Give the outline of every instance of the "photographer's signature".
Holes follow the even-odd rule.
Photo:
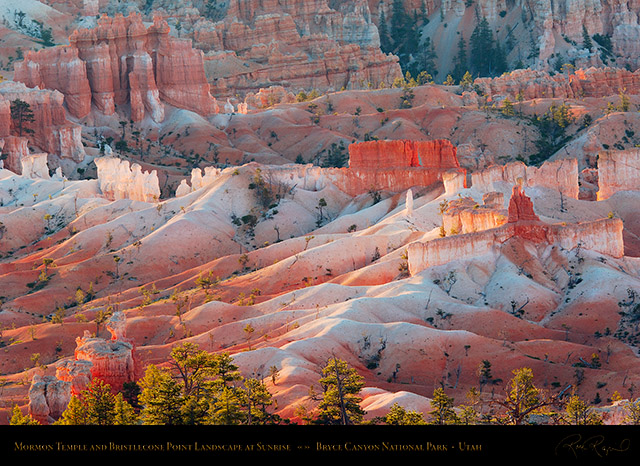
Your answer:
[[[556,454],[564,452],[568,452],[572,454],[576,457],[581,454],[594,454],[600,457],[606,457],[612,454],[624,452],[630,450],[630,439],[624,439],[615,444],[606,442],[604,435],[596,435],[585,437],[579,434],[566,436],[556,447]]]

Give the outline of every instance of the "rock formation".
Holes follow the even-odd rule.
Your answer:
[[[480,204],[470,197],[463,197],[449,201],[447,208],[443,213],[443,226],[446,234],[453,234],[468,233],[496,228],[507,222],[507,211],[502,204],[497,198],[485,196],[485,202]],[[503,193],[489,193],[492,195],[500,195]]]
[[[524,192],[520,185],[513,186],[513,189],[508,208],[508,223],[525,222],[538,222],[540,221],[539,217],[535,214],[532,201]]]
[[[51,424],[60,417],[66,408],[71,397],[71,383],[66,381],[61,380],[53,376],[41,376],[36,374],[33,378],[29,391],[29,414],[36,420],[42,424]]]
[[[193,169],[191,173],[190,186],[186,180],[182,180],[179,186],[176,190],[176,197],[180,197],[211,184],[221,175],[221,169],[209,165],[202,170],[198,168]]]
[[[598,162],[598,186],[597,199],[600,200],[606,199],[616,192],[630,190],[640,190],[640,150],[635,149],[620,151],[607,151],[599,153]]]
[[[139,164],[135,163],[131,165],[128,161],[113,157],[101,157],[93,160],[97,167],[98,181],[100,189],[106,198],[111,200],[126,199],[130,199],[145,202],[157,202],[160,197],[160,192],[159,183],[156,171],[148,172],[143,172],[142,168]]]
[[[371,16],[368,1],[332,2],[325,0],[278,2],[234,1],[230,3],[222,21],[215,22],[199,17],[189,19],[192,23],[190,27],[196,46],[207,51],[207,72],[215,95],[249,94],[270,86],[281,86],[293,91],[317,89],[321,91],[360,88],[383,83],[389,86],[402,74],[397,57],[380,52],[378,30]]]
[[[634,72],[621,68],[600,68],[591,67],[584,69],[579,69],[566,73],[550,75],[548,71],[525,69],[519,69],[494,78],[478,78],[474,82],[484,94],[492,97],[497,96],[509,97],[513,101],[518,100],[519,95],[524,100],[529,100],[543,98],[563,98],[561,99],[592,97],[596,98],[617,95],[622,90],[628,94],[640,94],[640,69]]]
[[[617,258],[624,256],[623,227],[622,220],[615,218],[575,224],[548,224],[540,221],[533,209],[533,205],[520,186],[516,185],[513,190],[508,209],[509,214],[507,223],[499,227],[478,232],[449,236],[428,241],[412,243],[408,248],[408,266],[411,274],[416,274],[428,268],[459,260],[481,256],[499,250],[503,244],[513,238],[517,238],[539,244],[543,243],[560,247],[569,250],[579,247]]]
[[[471,174],[471,186],[482,192],[490,192],[496,190],[497,183],[506,183],[510,185],[522,183],[522,187],[529,187],[538,186],[556,190],[573,199],[579,199],[579,179],[578,164],[576,159],[560,159],[560,160],[544,162],[540,167],[528,166],[522,162],[512,162],[502,166],[496,165]]]
[[[145,27],[139,14],[133,13],[126,17],[119,15],[113,18],[101,16],[95,29],[76,29],[69,39],[69,47],[56,47],[28,53],[23,61],[16,64],[14,79],[23,82],[30,87],[44,87],[58,90],[63,94],[67,108],[74,117],[83,118],[88,115],[93,105],[107,115],[113,114],[118,106],[130,105],[130,120],[140,121],[147,115],[157,122],[164,121],[164,103],[208,116],[217,112],[217,101],[211,96],[204,72],[203,53],[191,47],[190,41],[169,36],[170,28],[166,22],[157,17],[149,28]]]
[[[424,187],[443,182],[443,178],[446,172],[448,179],[457,179],[456,186],[461,185],[466,188],[465,174],[467,170],[461,169],[457,159],[455,147],[448,140],[419,141],[407,140],[386,140],[357,143],[349,145],[349,169],[344,169],[346,176],[343,183],[337,180],[337,185],[346,192],[353,194],[366,192],[375,187],[381,191],[400,192],[416,186]]]
[[[349,145],[349,167],[353,169],[376,169],[380,170],[398,168],[420,167],[429,169],[444,170],[460,167],[456,155],[456,149],[450,141],[441,139],[430,141],[396,140],[371,141],[356,143]]]
[[[50,155],[49,162],[53,162],[52,167],[58,166],[60,159],[67,159],[80,163],[86,155],[81,139],[81,127],[67,120],[63,104],[64,97],[59,91],[44,89],[31,89],[20,83],[10,81],[0,82],[0,139],[4,140],[3,153],[7,155],[5,167],[19,174],[22,172],[22,158],[30,155],[29,145],[37,147]],[[14,123],[11,119],[11,102],[21,100],[28,104],[33,115],[33,121],[24,123],[23,136],[19,135]]]
[[[35,375],[29,390],[29,413],[42,424],[50,424],[61,417],[69,402],[72,395],[77,396],[89,387],[93,378],[99,379],[110,385],[114,392],[120,391],[124,383],[133,381],[136,377],[134,355],[134,343],[126,338],[124,313],[116,311],[108,320],[107,327],[112,335],[111,339],[107,340],[97,337],[92,337],[86,330],[83,337],[76,338],[77,345],[73,359],[62,360],[57,364],[56,376],[43,376]]]

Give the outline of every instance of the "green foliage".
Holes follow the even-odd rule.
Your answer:
[[[444,389],[439,387],[434,391],[431,402],[433,410],[429,413],[433,420],[433,424],[442,425],[456,423],[458,419],[453,409],[454,403],[454,399],[446,395]]]
[[[20,99],[16,99],[10,102],[10,112],[13,126],[17,129],[18,136],[22,137],[24,133],[32,134],[34,132],[29,126],[29,124],[34,122],[35,118],[32,110],[30,104]]]
[[[323,424],[334,425],[352,425],[361,423],[365,413],[360,406],[361,399],[359,394],[364,385],[362,377],[342,359],[331,357],[322,371],[322,377],[319,381],[323,389],[323,396],[318,408],[318,421]]]
[[[19,407],[15,405],[12,411],[12,415],[10,421],[10,425],[14,426],[19,425],[40,425],[40,423],[36,420],[29,414],[23,415]]]
[[[506,116],[514,116],[515,112],[513,104],[509,98],[505,98],[502,103],[501,110],[502,114]]]
[[[348,156],[346,148],[343,139],[338,143],[332,143],[328,151],[327,155],[324,159],[322,163],[322,167],[335,167],[339,168],[347,166],[348,161]]]
[[[414,411],[408,411],[397,403],[394,403],[390,409],[389,413],[385,416],[384,421],[386,425],[425,425],[426,423],[422,413]]]
[[[454,80],[461,81],[468,69],[468,65],[466,49],[466,45],[464,37],[463,38],[462,34],[458,42],[458,51],[454,59],[454,67],[452,73],[451,73]]]
[[[512,425],[521,425],[526,423],[530,415],[543,413],[546,407],[557,402],[553,397],[547,398],[542,390],[535,386],[533,380],[533,372],[530,368],[524,367],[513,371],[513,377],[508,384],[506,396],[503,400],[494,400],[494,403],[504,409],[503,418],[504,423]]]
[[[484,16],[474,29],[470,38],[470,63],[473,73],[478,76],[498,76],[507,70],[506,55],[499,42],[494,39],[493,33],[489,27],[488,20]]]
[[[602,419],[587,403],[580,399],[578,395],[574,393],[569,398],[568,402],[566,403],[565,410],[562,416],[562,423],[570,425],[600,425],[603,423]]]
[[[128,425],[137,423],[137,417],[132,406],[124,399],[122,394],[113,395],[110,385],[99,379],[94,378],[89,386],[78,396],[72,396],[68,405],[62,416],[56,423],[58,425],[97,425],[101,426],[114,425]]]
[[[533,155],[530,159],[531,163],[538,164],[545,161],[565,144],[568,138],[566,134],[566,128],[574,121],[574,117],[568,105],[564,103],[561,105],[552,104],[546,113],[541,116],[534,119],[534,122],[539,129],[540,137],[535,143],[539,153]]]
[[[585,25],[583,24],[582,30],[583,40],[583,47],[588,50],[591,51],[593,47],[593,44],[590,37],[587,29]]]
[[[142,423],[155,425],[254,424],[279,423],[281,419],[267,411],[274,404],[271,395],[261,380],[242,377],[229,353],[212,354],[200,349],[196,344],[186,342],[173,348],[168,369],[161,369],[153,365],[149,366],[140,384],[142,390],[139,398]]]

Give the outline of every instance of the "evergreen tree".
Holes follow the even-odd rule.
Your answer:
[[[137,424],[137,419],[138,417],[134,409],[125,399],[122,393],[118,393],[115,397],[114,404],[114,414],[113,425],[133,425]]]
[[[35,122],[35,118],[32,110],[30,104],[19,99],[16,99],[10,102],[10,112],[14,128],[17,130],[18,136],[22,137],[24,133],[33,133],[33,130],[28,127],[29,123]]]
[[[486,17],[483,17],[475,28],[470,38],[470,50],[471,48],[470,61],[471,67],[474,73],[479,76],[495,76],[503,73],[507,68],[506,59],[506,55],[501,46],[497,44],[487,21]]]
[[[570,397],[566,405],[564,414],[562,417],[563,422],[570,425],[600,425],[603,423],[601,417],[596,413],[592,409],[587,403],[580,399],[578,395],[574,393]]]
[[[393,0],[392,7],[392,11],[390,33],[393,43],[394,52],[399,55],[404,54],[408,36],[408,30],[411,23],[407,14],[402,0]]]
[[[323,161],[322,166],[325,167],[335,167],[339,168],[344,167],[348,164],[348,158],[343,140],[341,140],[339,144],[333,142],[330,147],[327,155]]]
[[[318,420],[325,424],[351,425],[360,423],[365,413],[359,405],[361,400],[359,393],[364,384],[361,376],[343,360],[333,357],[328,362],[322,371],[323,377],[319,380],[324,392],[319,408]]]
[[[462,79],[465,73],[468,69],[467,59],[466,52],[466,43],[464,37],[461,36],[458,42],[458,51],[456,56],[454,60],[454,68],[452,72],[452,76],[454,80],[459,81]]]
[[[593,45],[592,41],[590,37],[587,29],[585,25],[583,23],[582,29],[583,43],[583,47],[590,51],[592,51]]]
[[[40,425],[40,423],[36,420],[29,414],[23,415],[19,407],[15,405],[12,411],[12,416],[10,420],[10,425]]]
[[[87,425],[87,410],[85,404],[75,395],[71,397],[71,398],[67,406],[60,419],[55,422],[56,425]]]
[[[514,116],[515,114],[514,106],[510,99],[508,97],[503,100],[501,110],[504,116]]]
[[[90,425],[101,425],[99,426],[113,425],[115,416],[115,397],[111,391],[111,387],[100,379],[94,378],[88,388],[81,393],[81,400],[86,408],[86,423]]]
[[[214,374],[217,362],[215,356],[211,355],[204,350],[200,350],[196,344],[187,342],[173,348],[170,354],[171,358],[171,365],[179,378],[183,384],[182,395],[186,397],[194,396],[198,399],[203,393],[205,381]]]
[[[433,410],[429,413],[433,419],[433,423],[439,425],[451,424],[457,421],[457,417],[453,408],[454,399],[446,395],[444,389],[439,387],[434,391],[431,403]]]
[[[208,413],[210,424],[233,425],[242,424],[246,418],[246,411],[243,409],[246,404],[246,393],[237,387],[233,386],[223,386],[210,405]]]
[[[464,90],[469,90],[473,87],[473,83],[474,81],[470,72],[466,71],[462,78],[460,82],[460,84]]]
[[[392,44],[389,35],[389,31],[384,10],[380,5],[380,16],[378,26],[379,35],[380,39],[380,46],[382,51],[386,53],[392,52]]]
[[[144,378],[140,381],[141,391],[139,398],[140,403],[143,407],[141,411],[141,419],[143,424],[152,425],[178,425],[182,424],[182,420],[181,407],[184,400],[181,391],[181,386],[173,379],[168,371],[161,369],[154,365],[149,365],[146,371]]]
[[[244,382],[245,390],[247,395],[245,399],[246,403],[246,424],[257,424],[259,425],[275,423],[279,422],[279,417],[271,414],[267,410],[273,403],[273,399],[265,384],[260,380],[253,378],[247,378]]]
[[[508,387],[508,391],[504,400],[493,400],[494,403],[502,407],[505,411],[505,423],[513,425],[520,425],[524,424],[529,416],[533,414],[541,413],[544,408],[555,402],[554,398],[546,398],[542,390],[537,388],[533,382],[533,373],[530,368],[524,367],[513,371],[514,376],[510,381]]]
[[[387,425],[425,425],[426,423],[422,414],[422,413],[414,411],[408,411],[397,403],[394,403],[390,409],[389,413],[385,416],[384,421]]]
[[[564,103],[560,106],[552,104],[546,113],[541,116],[534,119],[534,123],[538,126],[540,137],[535,143],[539,153],[532,155],[530,161],[534,164],[540,163],[547,159],[561,147],[565,143],[566,135],[566,128],[573,122],[574,118],[568,105]]]

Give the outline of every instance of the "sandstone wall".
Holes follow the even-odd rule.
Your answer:
[[[0,137],[5,139],[5,151],[10,156],[6,167],[17,173],[21,173],[21,157],[29,154],[28,145],[30,144],[58,158],[64,158],[79,162],[85,158],[85,153],[81,138],[81,127],[67,120],[63,104],[64,96],[58,91],[46,89],[30,89],[22,83],[7,81],[0,83]],[[18,129],[13,127],[10,110],[11,102],[18,99],[27,103],[33,113],[34,121],[26,123],[24,128],[33,131],[29,133],[24,129],[22,138],[18,137]],[[19,142],[17,139],[23,139],[28,142]]]
[[[96,28],[75,30],[69,39],[71,45],[50,48],[28,53],[23,61],[16,64],[14,78],[30,87],[40,86],[61,91],[69,113],[78,118],[83,118],[88,115],[93,105],[105,114],[113,114],[118,105],[130,105],[131,119],[138,122],[147,115],[157,122],[164,120],[163,102],[208,116],[217,112],[217,101],[211,96],[204,70],[204,57],[201,51],[193,48],[190,41],[169,36],[170,28],[164,20],[157,17],[149,28],[145,27],[139,14],[133,13],[126,17],[119,15],[113,18],[102,16]]]
[[[640,149],[630,149],[622,151],[608,151],[600,153],[598,159],[598,186],[597,199],[600,200],[606,199],[616,192],[628,190],[640,190]]]
[[[547,161],[539,167],[527,166],[522,162],[512,162],[502,166],[494,166],[471,174],[471,186],[482,192],[496,191],[496,183],[503,182],[514,185],[520,183],[525,187],[541,186],[560,191],[565,195],[574,199],[578,199],[579,193],[578,179],[579,175],[577,159],[562,159],[555,161]]]
[[[416,167],[429,168],[440,170],[460,167],[456,154],[456,149],[449,140],[440,139],[429,141],[403,140],[393,140],[371,141],[350,144],[348,148],[349,152],[349,167],[353,169],[382,169]]]

